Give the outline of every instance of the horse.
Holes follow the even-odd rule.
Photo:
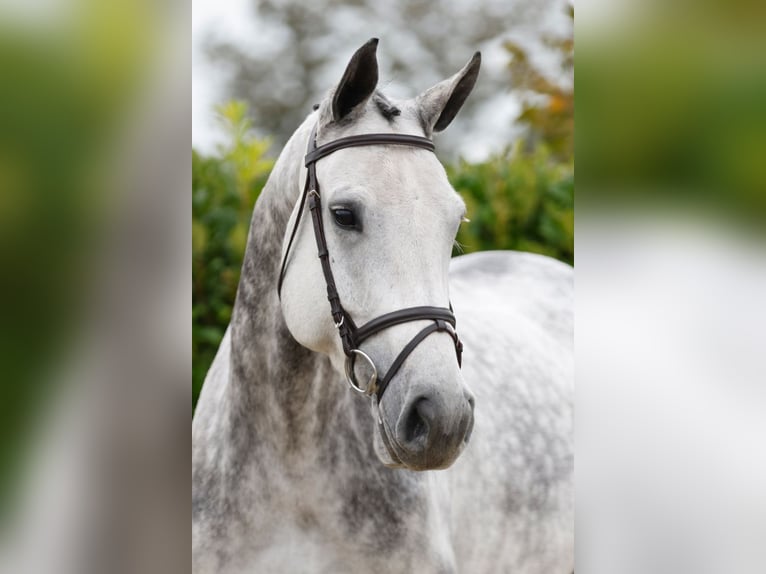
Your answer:
[[[192,425],[192,557],[194,573],[569,573],[573,571],[573,272],[570,266],[541,255],[507,251],[483,252],[451,258],[452,246],[466,209],[428,143],[451,123],[474,86],[481,62],[478,51],[459,72],[410,100],[392,100],[378,89],[377,38],[357,49],[340,80],[289,139],[255,205],[232,317],[203,386]],[[378,318],[379,330],[369,329],[363,343],[353,338]],[[381,380],[399,362],[381,396]]]

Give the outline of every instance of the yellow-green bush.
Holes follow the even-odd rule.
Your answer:
[[[450,181],[466,202],[469,221],[461,226],[457,239],[459,245],[455,252],[470,252],[494,249],[510,249],[545,254],[573,264],[574,200],[574,175],[572,166],[556,163],[542,146],[531,152],[523,152],[520,145],[485,162],[474,164],[463,162],[447,167]]]

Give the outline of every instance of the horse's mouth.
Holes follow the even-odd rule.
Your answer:
[[[458,452],[445,458],[439,462],[430,459],[426,453],[419,453],[414,455],[401,445],[396,439],[395,433],[390,430],[383,413],[379,413],[379,417],[376,423],[379,439],[383,446],[384,453],[378,449],[378,457],[385,467],[395,469],[405,469],[415,471],[440,470],[448,468],[459,458],[466,446],[470,437],[470,432],[458,448]],[[388,455],[385,459],[383,455]]]
[[[398,443],[395,437],[388,429],[384,420],[378,420],[378,433],[388,456],[388,460],[384,460],[379,456],[384,466],[388,468],[397,469],[404,469],[416,471],[438,470],[448,468],[458,457],[460,453],[451,460],[446,464],[432,465],[427,459],[416,464],[412,464],[412,462],[404,462],[413,457]],[[461,453],[465,446],[465,442],[460,449]]]

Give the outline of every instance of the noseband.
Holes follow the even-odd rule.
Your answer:
[[[326,285],[333,321],[340,337],[346,358],[345,371],[348,383],[355,392],[370,396],[376,394],[379,403],[387,387],[406,359],[423,340],[434,332],[443,331],[453,337],[458,363],[461,366],[463,345],[455,330],[456,320],[451,308],[420,306],[403,309],[382,315],[358,327],[341,304],[330,264],[322,214],[320,190],[316,174],[316,161],[343,148],[376,145],[396,145],[422,148],[433,152],[435,148],[432,141],[424,137],[401,134],[366,134],[341,138],[318,147],[316,147],[316,125],[311,134],[305,161],[307,175],[299,209],[282,262],[278,283],[278,292],[280,296],[288,258],[307,200],[312,217],[315,239]],[[396,325],[419,320],[431,320],[431,324],[422,329],[404,348],[395,359],[384,376],[379,379],[375,364],[369,356],[358,348],[365,340],[383,330]],[[369,364],[372,373],[365,386],[361,386],[354,373],[354,367],[357,356]]]

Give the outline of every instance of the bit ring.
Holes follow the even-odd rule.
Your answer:
[[[358,349],[351,349],[351,355],[347,356],[345,364],[345,372],[347,381],[349,385],[355,392],[369,396],[376,392],[377,388],[377,370],[373,361],[366,353]],[[372,373],[365,387],[362,387],[357,380],[354,371],[354,364],[357,356],[361,357],[368,363],[372,370]]]

